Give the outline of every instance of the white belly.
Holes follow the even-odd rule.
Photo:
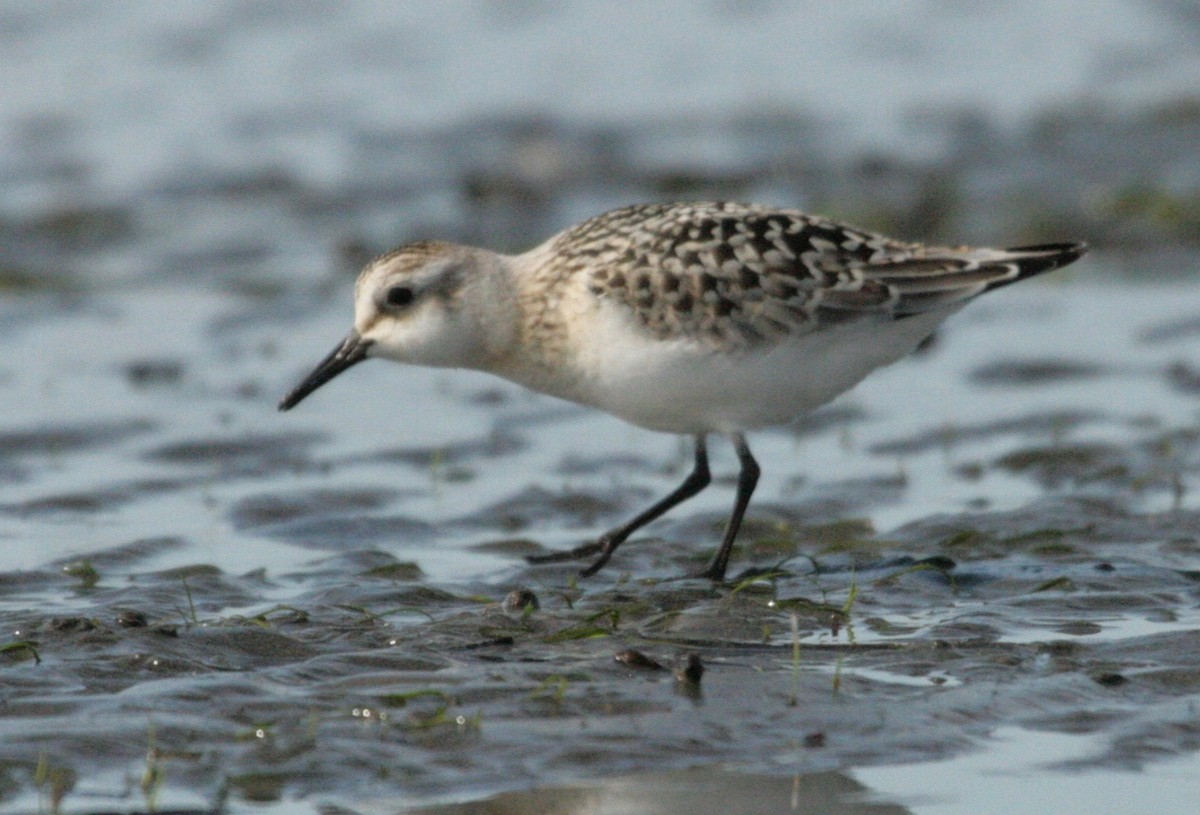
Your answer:
[[[575,345],[580,373],[567,393],[545,388],[550,393],[597,407],[647,429],[682,433],[727,432],[785,423],[824,404],[861,381],[867,374],[908,354],[956,308],[899,320],[863,318],[810,333],[771,347],[729,353],[719,352],[689,341],[661,341],[646,337],[618,315],[607,315],[593,321],[584,341]]]

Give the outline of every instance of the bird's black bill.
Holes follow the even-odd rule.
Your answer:
[[[365,340],[356,331],[352,331],[342,343],[317,365],[313,371],[280,401],[278,408],[281,412],[289,410],[318,388],[338,375],[366,358],[371,341]]]

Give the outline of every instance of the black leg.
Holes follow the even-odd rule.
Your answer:
[[[529,562],[540,563],[577,559],[599,553],[599,558],[579,573],[584,577],[595,575],[608,561],[614,552],[631,534],[659,517],[674,507],[699,493],[710,483],[711,478],[708,461],[705,435],[696,435],[695,440],[695,461],[693,469],[681,485],[668,495],[626,523],[611,530],[600,537],[596,542],[587,544],[568,551],[526,558]]]
[[[723,581],[734,541],[736,537],[742,520],[759,478],[761,470],[748,447],[744,437],[740,432],[731,435],[741,467],[738,479],[735,502],[722,543],[710,564],[699,576],[708,578],[714,581]]]

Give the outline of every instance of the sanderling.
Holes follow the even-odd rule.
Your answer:
[[[420,365],[471,368],[493,373],[530,389],[603,410],[648,429],[692,435],[695,445],[694,469],[673,492],[594,542],[533,561],[599,556],[580,573],[594,575],[631,534],[703,489],[710,481],[706,441],[710,432],[729,435],[740,462],[735,501],[722,542],[702,576],[722,581],[737,532],[760,472],[743,435],[745,430],[786,422],[835,398],[875,369],[908,354],[948,316],[978,294],[1073,262],[1086,251],[1083,243],[1062,243],[1004,249],[930,246],[904,242],[798,211],[724,202],[636,205],[601,214],[562,232],[524,254],[509,257],[483,249],[438,242],[408,243],[370,262],[356,281],[354,330],[278,404],[286,411],[339,373],[372,356]]]

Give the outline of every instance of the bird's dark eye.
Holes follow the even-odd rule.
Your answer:
[[[413,290],[406,286],[395,286],[387,290],[385,297],[386,302],[389,306],[396,307],[403,307],[409,305],[413,302],[415,296]]]

